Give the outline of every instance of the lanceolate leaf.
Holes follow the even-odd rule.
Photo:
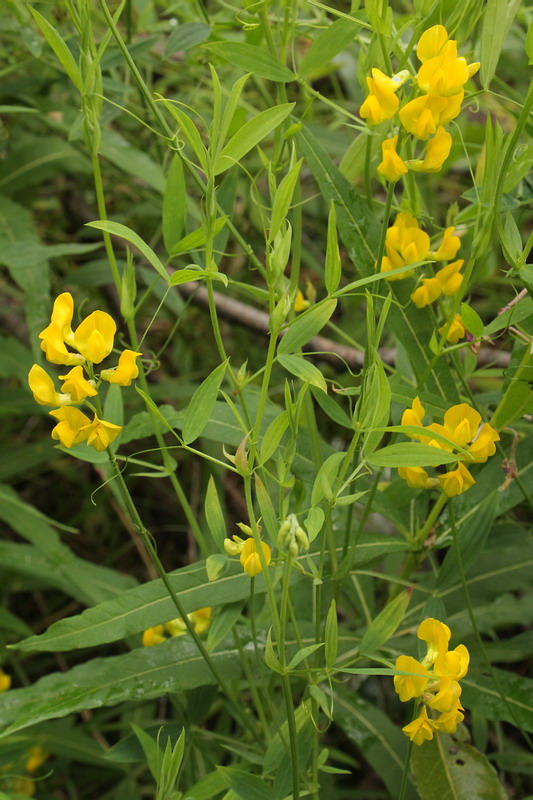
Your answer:
[[[153,250],[141,238],[141,237],[129,228],[119,223],[106,220],[98,220],[86,224],[91,227],[119,236],[138,248],[147,260],[167,283],[170,281],[169,276],[164,266]]]
[[[213,174],[218,175],[238,163],[242,157],[278,126],[289,115],[295,103],[284,103],[261,112],[244,124],[231,138],[225,146],[216,160]]]

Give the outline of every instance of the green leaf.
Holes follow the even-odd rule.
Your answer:
[[[330,319],[337,305],[337,299],[331,298],[310,308],[294,320],[288,328],[278,347],[278,354],[287,354],[292,353],[308,343],[310,339],[318,333]]]
[[[187,211],[186,187],[182,159],[179,154],[175,154],[171,163],[165,186],[162,211],[162,232],[165,246],[168,254],[180,239],[184,225]]]
[[[305,55],[300,64],[298,69],[299,75],[306,75],[316,70],[329,62],[352,42],[360,26],[357,22],[344,19],[339,19],[331,24],[323,31],[317,37]]]
[[[325,283],[328,294],[335,292],[338,287],[341,276],[341,264],[336,225],[336,214],[334,202],[331,201],[328,220],[327,243],[325,266]]]
[[[174,245],[169,252],[169,258],[196,250],[202,247],[206,241],[206,231],[204,227],[201,227],[188,234],[177,242]],[[224,216],[215,220],[213,227],[213,232],[216,236],[224,227],[228,217]]]
[[[313,506],[317,505],[323,499],[331,500],[333,497],[333,485],[337,476],[338,471],[342,462],[346,458],[346,453],[342,452],[335,452],[328,457],[321,466],[316,476],[312,491],[311,502]]]
[[[488,88],[494,76],[504,41],[519,4],[519,0],[487,0],[484,12],[481,34],[480,71],[481,83],[484,89]]]
[[[326,382],[322,374],[318,368],[303,357],[299,355],[287,355],[282,353],[278,355],[277,360],[287,371],[301,380],[312,385],[327,393],[327,387]]]
[[[304,523],[310,543],[314,540],[322,528],[325,518],[325,514],[322,508],[316,506],[311,508],[306,518]]]
[[[218,175],[238,163],[240,159],[283,122],[294,107],[294,103],[284,103],[261,112],[247,122],[232,136],[215,161],[214,174]]]
[[[287,411],[283,411],[270,423],[262,438],[259,454],[259,460],[262,465],[272,456],[277,449],[282,438],[289,424],[289,417]]]
[[[399,595],[387,604],[385,607],[369,625],[360,643],[359,650],[362,654],[370,655],[381,648],[392,637],[403,620],[412,594],[412,590],[405,590]]]
[[[363,399],[364,397],[361,425],[366,431],[364,438],[363,451],[364,457],[368,458],[376,449],[383,437],[383,433],[377,429],[385,427],[389,419],[391,400],[391,388],[382,361],[374,350],[375,355],[374,359],[367,371],[364,381]]]
[[[140,743],[143,751],[146,758],[146,762],[153,777],[157,782],[158,776],[158,766],[162,753],[156,741],[147,733],[143,729],[131,722],[130,724],[132,729]]]
[[[325,654],[326,666],[331,669],[335,664],[337,656],[338,644],[338,629],[337,610],[335,600],[332,598],[326,619],[325,630]]]
[[[200,436],[207,424],[213,411],[219,390],[227,368],[227,360],[221,364],[206,378],[195,392],[185,412],[182,434],[185,444],[189,444]]]
[[[493,668],[497,680],[503,694],[507,700],[507,704],[503,703],[499,692],[490,677],[470,674],[460,682],[463,687],[462,702],[466,708],[478,709],[482,715],[488,719],[496,721],[505,721],[517,725],[516,718],[523,729],[529,732],[533,732],[533,680],[505,670]],[[510,713],[509,706],[514,713]]]
[[[71,81],[79,92],[83,93],[83,80],[79,69],[68,47],[54,27],[36,10],[30,6],[29,9],[36,22],[51,48],[65,70]]]
[[[114,130],[107,126],[103,129],[100,147],[100,153],[113,164],[134,178],[135,182],[141,181],[156,190],[160,195],[164,193],[165,183],[165,176],[160,164],[155,161],[145,152],[131,145],[129,141]]]
[[[206,569],[207,577],[210,582],[216,581],[222,575],[226,572],[229,562],[227,556],[221,553],[215,553],[207,557],[205,565]]]
[[[276,541],[278,530],[278,520],[269,494],[264,484],[259,477],[256,471],[254,476],[255,482],[256,494],[262,519],[272,542]]]
[[[166,42],[164,53],[164,58],[167,58],[177,52],[185,51],[199,44],[207,39],[211,32],[211,28],[207,25],[195,22],[191,22],[178,25],[172,31]]]
[[[427,445],[416,443],[395,443],[379,450],[371,454],[367,460],[372,466],[379,467],[417,467],[436,466],[457,461],[457,454],[447,452],[443,450]]]
[[[162,97],[159,97],[160,101],[162,102],[178,123],[182,132],[190,143],[198,159],[200,165],[203,171],[207,173],[207,152],[202,140],[199,132],[196,126],[192,121],[177,105]]]
[[[217,769],[228,787],[233,790],[238,797],[244,800],[272,800],[272,793],[270,785],[263,781],[259,776],[231,767],[227,767],[217,766]]]
[[[148,262],[149,262],[165,281],[167,283],[171,282],[169,276],[164,266],[155,253],[133,230],[122,224],[106,220],[98,220],[86,224],[87,226],[101,230],[124,239],[139,249]]]
[[[411,763],[420,800],[505,800],[508,796],[499,781],[495,770],[485,756],[470,744],[458,741],[456,737],[437,734],[432,741],[426,742],[421,746],[412,748]]]
[[[490,424],[497,429],[500,430],[521,417],[525,411],[533,395],[533,389],[531,385],[531,372],[533,365],[533,355],[526,349],[520,364],[514,373],[492,417]]]
[[[460,313],[466,328],[476,339],[481,337],[484,332],[484,325],[482,320],[475,310],[465,303],[461,303]]]
[[[346,428],[351,429],[353,428],[352,421],[350,418],[342,408],[333,398],[321,391],[319,391],[315,388],[311,388],[312,395],[318,404],[327,415],[331,419],[338,424]]]
[[[213,42],[205,45],[206,49],[245,71],[275,82],[289,82],[295,79],[294,73],[287,67],[282,64],[272,55],[261,47],[247,43],[233,42]]]
[[[271,243],[273,241],[280,230],[282,223],[285,222],[299,175],[303,159],[299,159],[284,177],[277,188],[274,199],[268,238]]]
[[[215,482],[213,475],[211,475],[208,482],[204,510],[207,523],[214,540],[218,548],[222,549],[224,540],[227,535],[227,528],[224,514],[221,507]]]
[[[302,648],[298,650],[291,660],[287,666],[287,669],[290,671],[295,669],[299,664],[325,645],[323,642],[316,644],[316,643]]]

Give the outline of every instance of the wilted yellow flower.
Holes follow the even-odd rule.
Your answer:
[[[387,180],[393,182],[397,181],[400,177],[408,171],[407,167],[396,151],[398,135],[389,139],[385,139],[382,144],[382,160],[376,169]]]
[[[11,682],[11,677],[0,669],[0,693],[10,689],[12,681]]]
[[[396,669],[405,672],[415,673],[413,675],[395,675],[393,679],[395,691],[397,692],[402,702],[405,702],[422,695],[429,681],[430,675],[426,667],[415,659],[409,656],[401,655],[396,660]]]
[[[105,312],[97,310],[88,315],[79,325],[74,334],[73,344],[76,348],[87,360],[97,364],[104,360],[111,352],[113,347],[114,337],[116,330],[116,324],[110,315]]]
[[[310,302],[304,298],[304,296],[301,290],[299,290],[296,296],[294,303],[294,312],[298,313],[302,312],[310,306]]]
[[[418,308],[423,308],[435,301],[442,292],[442,285],[440,281],[436,278],[426,278],[422,280],[421,284],[411,295],[411,299]]]
[[[133,379],[137,378],[139,373],[139,369],[135,360],[143,354],[127,349],[120,354],[117,366],[113,368],[102,370],[100,374],[100,378],[113,384],[117,384],[123,386],[130,386]]]
[[[80,402],[87,397],[96,396],[97,392],[93,385],[85,378],[82,366],[79,365],[74,367],[65,375],[58,376],[64,381],[62,388],[64,392],[69,394],[73,402]]]
[[[69,448],[86,440],[88,435],[87,431],[90,424],[90,419],[82,412],[78,409],[70,406],[54,410],[49,412],[51,416],[58,420],[58,424],[54,427],[51,433],[52,438],[59,441],[63,447]]]
[[[93,420],[86,428],[87,444],[94,447],[98,451],[103,451],[110,445],[119,434],[122,429],[122,427],[98,418],[96,413]]]
[[[447,341],[453,344],[457,343],[460,339],[464,338],[466,331],[462,318],[460,314],[455,314],[452,322],[448,329],[446,336]],[[447,327],[447,323],[446,323],[438,329],[439,334],[443,335]]]
[[[444,231],[442,242],[434,255],[436,260],[448,261],[449,260],[454,259],[461,244],[460,238],[456,235],[454,235],[455,227],[451,226]]]
[[[261,561],[253,538],[249,538],[244,543],[240,556],[240,562],[244,570],[250,577],[254,577],[262,571]],[[266,542],[260,541],[266,563],[267,567],[271,561],[271,552],[270,548]]]
[[[395,93],[399,87],[400,82],[388,77],[378,69],[372,68],[372,77],[366,77],[369,94],[359,109],[359,114],[363,119],[367,119],[369,124],[376,125],[393,117],[399,106],[399,100]]]
[[[435,172],[440,170],[449,155],[452,143],[452,138],[450,134],[446,132],[443,126],[439,126],[434,137],[429,140],[423,160],[417,160],[408,162],[409,169],[420,172]]]
[[[439,475],[438,478],[442,491],[449,497],[457,496],[465,492],[475,484],[475,480],[469,471],[463,464],[459,462],[455,470],[447,472],[443,475]]]
[[[165,641],[164,630],[163,625],[157,625],[147,629],[143,632],[142,637],[142,642],[143,646],[153,646],[161,643]]]

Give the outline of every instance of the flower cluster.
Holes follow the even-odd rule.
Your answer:
[[[413,674],[407,675],[396,675],[393,680],[395,690],[403,703],[418,697],[423,704],[419,716],[401,729],[415,744],[420,746],[426,740],[431,740],[435,732],[454,733],[458,725],[464,719],[463,708],[460,701],[462,689],[458,681],[467,674],[470,657],[467,649],[462,643],[453,650],[448,650],[451,633],[447,625],[433,618],[427,618],[418,626],[417,637],[427,643],[427,654],[421,662],[409,656],[399,656],[396,661],[396,669]],[[434,713],[438,712],[439,716],[435,718]]]
[[[73,297],[68,293],[63,293],[55,299],[50,323],[39,335],[41,347],[48,361],[54,364],[72,367],[69,371],[59,377],[62,382],[61,392],[57,391],[53,380],[41,366],[33,364],[28,376],[28,382],[36,402],[43,406],[59,406],[48,413],[58,421],[50,434],[66,448],[85,442],[99,451],[105,450],[121,431],[121,427],[99,418],[90,398],[95,398],[98,405],[98,388],[102,381],[128,387],[139,372],[136,360],[141,354],[127,349],[120,354],[117,366],[101,370],[99,375],[95,374],[94,365],[99,364],[110,354],[113,348],[116,325],[111,316],[105,312],[97,310],[86,317],[73,332],[71,327],[74,309]],[[86,404],[92,411],[92,420],[74,405]],[[67,346],[77,351],[73,353]]]
[[[450,151],[452,140],[444,126],[459,114],[464,96],[464,85],[479,69],[479,63],[467,64],[465,58],[458,56],[457,42],[449,37],[443,25],[436,25],[423,33],[417,45],[417,56],[421,65],[414,80],[421,94],[400,107],[400,100],[396,92],[412,77],[406,69],[390,78],[378,69],[372,69],[372,77],[367,78],[369,94],[359,109],[360,116],[368,121],[369,125],[377,125],[398,115],[404,130],[419,140],[428,141],[424,153],[415,158],[404,161],[398,153],[398,135],[385,140],[382,144],[382,160],[377,169],[387,181],[396,181],[409,170],[421,172],[435,172],[440,170]]]
[[[261,559],[254,539],[252,529],[243,523],[237,523],[243,533],[247,534],[249,538],[244,540],[237,535],[224,539],[224,548],[227,554],[232,556],[239,555],[242,568],[251,578],[254,577],[262,571]],[[267,567],[271,561],[271,550],[267,542],[261,541],[261,545]]]
[[[459,495],[471,488],[475,480],[463,462],[474,463],[484,463],[496,450],[495,442],[500,439],[499,434],[487,423],[482,423],[481,415],[466,403],[457,404],[448,409],[444,415],[444,424],[433,423],[427,426],[421,424],[426,412],[417,396],[411,407],[403,412],[401,424],[423,428],[425,433],[408,435],[422,443],[442,449],[448,452],[453,452],[453,445],[466,449],[466,454],[460,453],[456,456],[458,461],[456,468],[432,478],[423,467],[403,467],[398,469],[399,474],[412,488],[434,488],[439,486],[448,497]],[[434,437],[435,432],[449,440],[450,444]]]
[[[153,646],[168,640],[164,633],[168,633],[170,637],[177,637],[187,633],[187,628],[186,624],[182,618],[178,617],[165,623],[147,629],[143,632],[142,639],[143,646]],[[190,613],[186,616],[193,626],[196,633],[200,635],[208,629],[211,619],[211,607],[205,607]]]

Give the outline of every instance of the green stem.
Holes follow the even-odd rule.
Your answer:
[[[435,503],[423,526],[414,534],[414,543],[417,545],[422,546],[427,538],[440,514],[442,510],[448,501],[447,495],[443,491]]]
[[[391,181],[388,185],[385,207],[377,255],[376,262],[376,269],[378,272],[381,268],[381,263],[385,249],[385,243],[387,230],[390,217],[392,204],[394,196],[395,183]]]
[[[92,157],[93,176],[99,217],[103,220],[107,220],[107,216],[101,169],[98,154],[93,152]],[[110,235],[107,231],[102,231],[102,235],[106,252],[111,269],[114,284],[120,296],[121,290],[121,280],[115,255]]]
[[[406,792],[408,783],[409,771],[410,760],[412,751],[412,741],[409,741],[409,743],[403,767],[402,778],[400,789],[398,797],[398,800],[405,800]]]
[[[295,715],[289,676],[285,674],[281,676],[283,693],[286,709],[291,757],[292,775],[292,783],[293,787],[292,800],[299,800],[300,795],[299,786],[299,764],[297,743],[297,733]]]

